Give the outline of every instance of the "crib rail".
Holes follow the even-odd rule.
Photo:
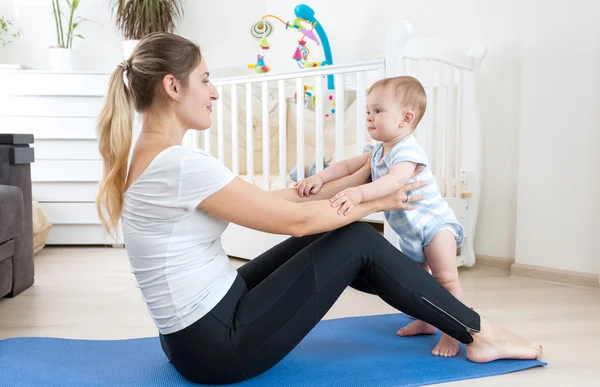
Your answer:
[[[394,63],[395,69],[391,72],[384,60],[374,60],[361,63],[318,67],[299,71],[260,74],[212,80],[220,95],[213,113],[213,126],[201,135],[192,138],[192,145],[201,147],[224,163],[236,174],[266,190],[289,187],[293,184],[292,173],[297,181],[326,167],[326,164],[359,154],[371,140],[367,133],[365,115],[367,89],[376,81],[387,75],[411,75],[420,80],[427,93],[427,110],[415,133],[417,140],[424,148],[429,158],[430,166],[444,198],[468,198],[470,193],[465,174],[472,166],[468,166],[472,152],[464,149],[472,146],[474,131],[471,111],[474,107],[473,73],[468,67],[468,58],[454,53],[450,60],[433,56],[418,57],[413,49],[412,54]],[[334,76],[334,90],[328,89],[327,76]]]
[[[267,190],[289,187],[296,181],[321,170],[329,163],[359,154],[371,140],[366,130],[366,108],[367,90],[376,80],[399,75],[412,75],[421,81],[427,93],[427,109],[415,133],[416,138],[428,155],[430,166],[443,195],[465,229],[465,243],[457,252],[457,265],[471,265],[476,261],[473,245],[481,186],[480,152],[481,148],[477,111],[476,78],[485,53],[485,46],[475,45],[467,52],[457,51],[439,39],[413,38],[410,23],[401,20],[388,31],[385,49],[385,59],[350,64],[319,67],[286,72],[274,72],[216,79],[212,81],[221,95],[212,112],[212,127],[204,132],[188,131],[186,144],[202,148],[219,159],[237,175],[255,185]],[[260,232],[233,224],[224,234],[223,245],[229,255],[251,259],[282,241],[284,237]],[[380,213],[369,215],[365,220],[383,223],[383,235],[396,247],[399,237]],[[335,88],[329,89],[329,81],[333,78]]]
[[[440,60],[404,58],[401,73],[418,78],[424,86],[427,96],[427,110],[414,134],[417,140],[422,146],[429,157],[430,166],[435,176],[443,197],[452,198],[468,197],[469,191],[465,177],[464,145],[469,136],[473,135],[471,128],[466,126],[470,124],[468,116],[470,105],[468,100],[471,96],[470,84],[472,80],[470,70],[446,63]]]
[[[220,95],[212,116],[212,127],[200,135],[192,133],[191,146],[200,147],[217,158],[231,169],[234,173],[267,190],[292,186],[293,182],[290,175],[294,169],[296,181],[305,177],[305,165],[316,173],[326,167],[326,163],[350,157],[362,151],[366,144],[371,141],[366,130],[365,112],[367,87],[384,76],[384,59],[352,64],[317,67],[298,71],[261,74],[217,79],[212,81]],[[334,76],[334,89],[330,90],[326,81],[328,76]],[[239,130],[242,125],[246,130]]]
[[[250,74],[246,76],[229,77],[218,79],[213,79],[211,82],[216,86],[262,82],[276,81],[281,80],[290,80],[300,78],[306,78],[318,76],[326,76],[331,75],[363,72],[372,71],[379,71],[384,69],[385,59],[375,59],[368,61],[336,65],[307,68],[301,70],[289,71],[273,72],[262,74]]]

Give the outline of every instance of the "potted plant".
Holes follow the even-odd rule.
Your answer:
[[[53,13],[55,24],[57,39],[57,44],[49,47],[49,60],[51,69],[58,71],[68,71],[72,70],[72,46],[75,38],[85,39],[82,35],[74,33],[83,19],[74,15],[80,3],[80,0],[65,0],[68,7],[68,16],[61,11],[59,0],[52,0]]]
[[[112,9],[116,22],[117,28],[124,39],[122,43],[125,58],[129,58],[133,50],[139,41],[146,35],[153,32],[173,32],[177,20],[183,17],[183,0],[111,0]]]
[[[5,47],[10,44],[15,42],[22,34],[22,29],[14,26],[12,22],[3,16],[0,16],[0,47]],[[12,64],[0,63],[0,69],[12,69],[10,70],[19,69],[23,69],[24,67],[20,65],[16,64]]]
[[[10,20],[6,19],[4,16],[0,16],[0,44],[4,47],[9,44],[15,42],[13,41],[22,35],[22,30],[19,28],[15,28]]]

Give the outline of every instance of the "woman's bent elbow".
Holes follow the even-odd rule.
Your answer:
[[[294,223],[290,228],[290,234],[292,237],[296,237],[296,238],[305,236],[309,234],[309,233],[306,226],[304,222],[297,222],[299,223]]]

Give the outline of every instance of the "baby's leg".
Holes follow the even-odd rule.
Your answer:
[[[431,241],[425,248],[425,254],[433,276],[443,286],[453,295],[459,300],[463,300],[463,291],[459,280],[458,271],[456,265],[456,237],[450,230],[443,230],[435,235]],[[459,342],[446,334],[442,334],[442,336],[436,347],[433,349],[432,354],[439,356],[455,356],[458,352]]]
[[[428,271],[451,293],[458,299],[461,300],[463,295],[462,288],[458,279],[458,271],[456,267],[456,237],[450,230],[444,230],[439,232],[434,236],[429,244],[425,247],[424,252],[427,259],[427,264],[420,264],[424,269]],[[400,336],[408,336],[437,333],[437,329],[431,325],[419,320],[417,320],[399,330],[397,334]],[[458,341],[444,334],[443,334],[438,344],[432,352],[432,354],[442,356],[455,356],[458,352]]]
[[[419,263],[420,266],[426,271],[430,274],[432,274],[430,266],[426,263]]]

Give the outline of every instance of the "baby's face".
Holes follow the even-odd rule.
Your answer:
[[[390,89],[381,87],[373,90],[367,97],[367,127],[369,134],[374,140],[382,142],[390,141],[401,134],[403,130],[401,126],[404,114],[403,110]]]

